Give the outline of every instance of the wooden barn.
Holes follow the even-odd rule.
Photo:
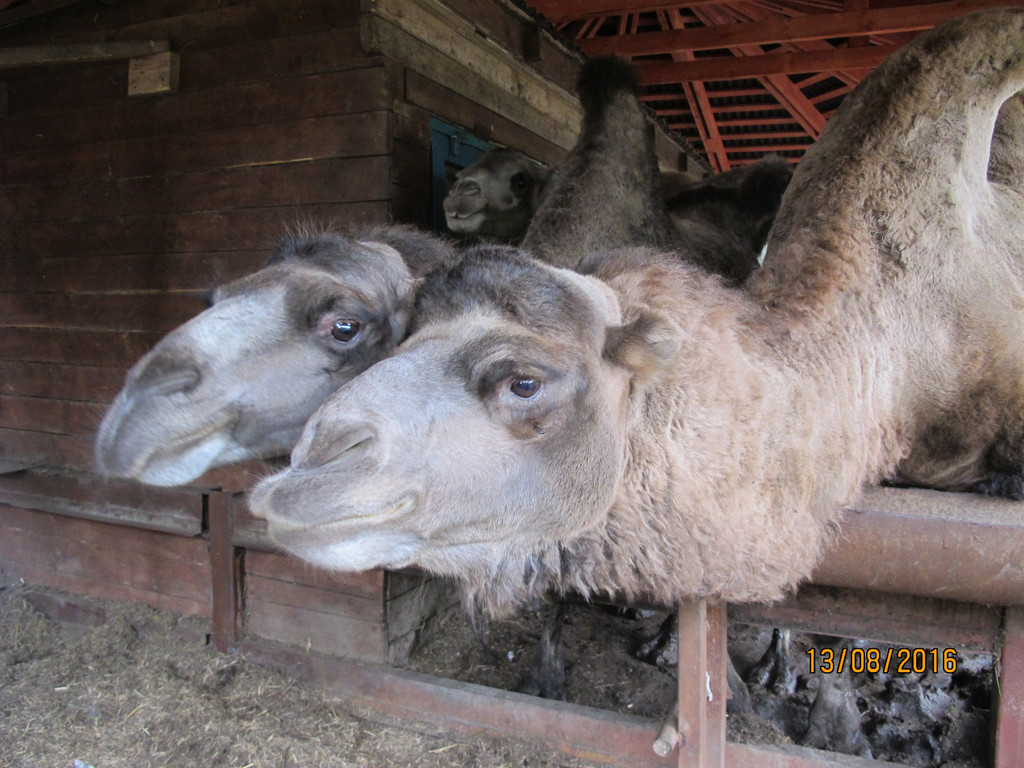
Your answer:
[[[738,745],[725,740],[725,607],[696,603],[680,607],[680,702],[678,750],[660,756],[651,750],[661,723],[411,674],[398,669],[432,613],[455,603],[449,587],[412,572],[323,575],[278,552],[244,502],[259,467],[215,470],[189,487],[166,489],[101,478],[93,472],[92,445],[98,424],[129,368],[165,333],[202,310],[209,289],[260,268],[286,228],[304,225],[403,222],[440,230],[439,206],[453,173],[496,145],[515,148],[544,163],[558,164],[576,140],[581,112],[573,87],[583,54],[617,52],[638,58],[644,101],[662,121],[657,153],[664,169],[723,171],[772,151],[796,163],[843,96],[879,60],[915,33],[970,10],[1007,3],[953,0],[900,8],[893,2],[693,2],[682,5],[633,0],[289,0],[121,0],[0,0],[0,569],[5,577],[82,596],[128,600],[207,620],[216,647],[301,671],[306,678],[397,716],[429,713],[439,724],[547,740],[560,749],[624,766],[871,766],[874,762],[803,749]],[[733,613],[752,623],[779,624],[892,643],[992,651],[1000,660],[992,757],[997,768],[1024,766],[1024,518],[1001,501],[915,490],[874,489],[846,522],[842,544],[804,591],[772,610],[737,606]]]

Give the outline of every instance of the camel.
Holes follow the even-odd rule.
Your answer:
[[[739,284],[758,266],[758,258],[792,172],[787,162],[774,157],[710,178],[665,188],[665,175],[659,172],[654,144],[654,127],[637,98],[639,88],[633,67],[616,56],[593,58],[582,71],[578,87],[584,111],[581,133],[551,189],[534,216],[521,247],[546,263],[576,269],[588,254],[621,246],[646,245],[679,251],[682,257]]]
[[[392,351],[405,336],[417,284],[427,270],[454,262],[457,254],[447,243],[404,226],[378,227],[354,236],[309,230],[284,235],[264,269],[217,289],[211,307],[167,335],[128,372],[125,386],[110,407],[98,431],[95,450],[97,468],[105,475],[138,480],[153,485],[181,485],[195,480],[208,469],[249,459],[266,459],[290,452],[308,416],[338,387]]]
[[[498,616],[550,590],[666,605],[691,597],[740,602],[777,600],[805,579],[832,543],[841,509],[855,500],[865,484],[896,475],[926,487],[966,489],[1024,467],[1024,361],[1016,341],[1024,330],[1024,194],[986,176],[994,125],[1000,105],[1024,87],[1024,10],[1003,9],[968,16],[925,33],[885,61],[850,95],[796,171],[772,230],[764,264],[741,291],[670,255],[639,247],[592,255],[575,272],[545,264],[512,248],[478,247],[453,268],[429,275],[418,293],[413,332],[394,354],[348,382],[309,419],[287,468],[256,485],[249,502],[282,547],[313,563],[342,571],[411,565],[458,578],[468,604]]]
[[[632,66],[618,57],[604,55],[585,64],[577,86],[585,110],[580,134],[561,170],[556,173],[542,168],[520,153],[505,149],[492,151],[461,172],[444,203],[449,230],[474,237],[479,241],[520,244],[538,258],[558,266],[574,268],[588,252],[620,246],[644,244],[680,250],[686,258],[739,284],[758,266],[760,253],[792,172],[788,163],[773,156],[704,180],[680,171],[659,171],[654,142],[654,126],[637,100],[638,84]]]
[[[457,172],[456,180],[442,203],[448,229],[457,235],[476,239],[514,244],[520,242],[535,212],[550,189],[555,177],[554,171],[531,160],[521,153],[510,149],[498,149],[486,153],[475,163]]]

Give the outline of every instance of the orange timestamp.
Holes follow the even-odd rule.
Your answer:
[[[812,674],[819,671],[825,674],[840,674],[846,669],[855,674],[865,673],[922,674],[928,672],[935,674],[941,672],[956,673],[958,665],[957,651],[952,648],[912,648],[904,647],[883,649],[877,648],[845,648],[837,649],[827,648],[817,649],[812,647],[806,651],[810,658],[810,670]]]

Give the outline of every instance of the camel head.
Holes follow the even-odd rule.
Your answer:
[[[298,438],[305,421],[335,389],[392,351],[406,334],[417,282],[409,263],[442,259],[449,247],[405,228],[384,228],[374,233],[375,240],[358,240],[337,233],[286,235],[264,269],[217,289],[211,307],[166,336],[128,372],[126,382],[102,421],[96,443],[96,462],[101,473],[159,485],[188,483],[210,468],[252,458],[267,458],[287,453]],[[437,250],[436,258],[422,251]]]
[[[347,570],[415,564],[438,573],[462,576],[491,573],[505,556],[522,565],[534,551],[603,526],[626,456],[625,415],[633,380],[657,364],[666,349],[666,325],[644,316],[622,327],[616,295],[600,280],[538,263],[514,250],[492,246],[477,249],[450,273],[428,277],[417,299],[416,330],[397,352],[344,386],[311,418],[292,455],[291,467],[256,486],[249,503],[255,514],[268,520],[270,535],[288,551],[324,567]]]
[[[666,197],[666,208],[680,239],[693,261],[737,284],[743,282],[757,267],[773,223],[794,170],[788,162],[776,156],[766,156],[755,163],[743,166],[678,187]]]
[[[526,232],[531,219],[544,197],[553,179],[553,172],[514,150],[500,149],[485,154],[474,164],[458,172],[454,183],[443,203],[448,228],[454,233],[509,243],[518,242]]]

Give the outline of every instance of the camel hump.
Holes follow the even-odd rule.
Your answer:
[[[596,115],[618,94],[624,91],[635,96],[639,90],[639,83],[633,67],[625,60],[617,56],[610,55],[597,57],[590,60],[583,66],[577,84],[577,89],[583,108],[587,114]]]
[[[871,177],[866,167],[878,165],[890,185],[898,180],[908,188],[921,187],[936,191],[929,179],[952,176],[965,178],[973,189],[985,188],[996,117],[1002,104],[1024,87],[1024,8],[1004,8],[968,14],[922,34],[883,61],[845,100],[819,140],[807,151],[801,165],[821,178],[843,175],[837,164],[844,163],[845,173],[865,180]]]
[[[1000,8],[966,15],[936,28],[891,57],[896,69],[907,79],[907,88],[914,88],[914,80],[922,81],[926,90],[934,90],[948,97],[943,109],[954,109],[961,105],[969,109],[981,98],[987,98],[1000,104],[1024,86],[1024,8]]]

